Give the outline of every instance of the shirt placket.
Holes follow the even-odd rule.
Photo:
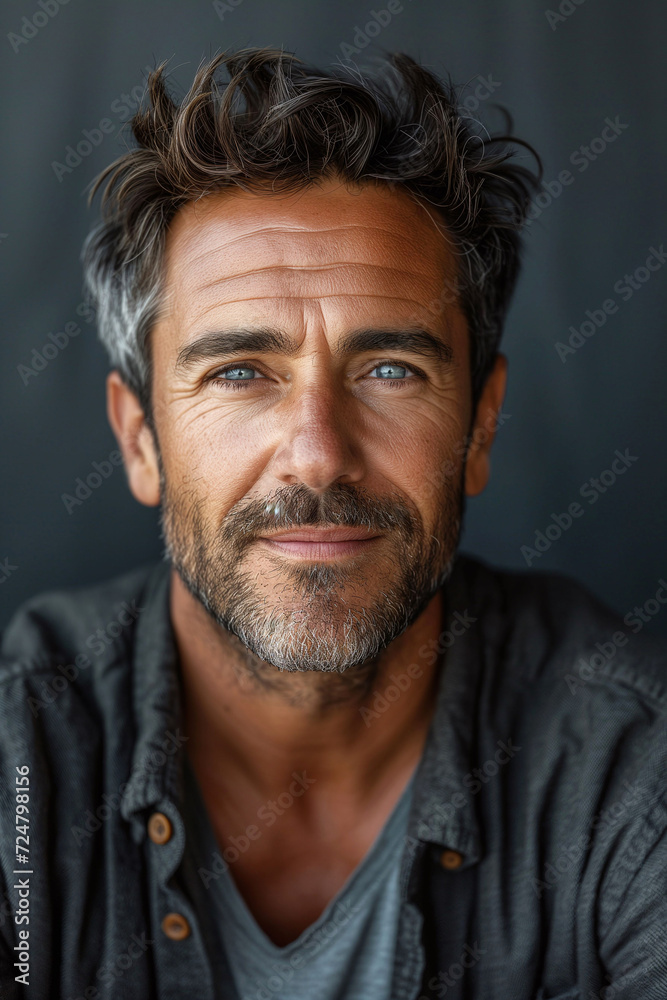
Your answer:
[[[154,945],[154,966],[159,1000],[181,1000],[193,990],[198,1000],[216,1000],[211,970],[200,925],[192,905],[178,885],[174,876],[182,861],[185,847],[185,830],[183,820],[174,804],[164,799],[150,812],[146,814],[145,833],[145,848],[147,856],[152,938]]]

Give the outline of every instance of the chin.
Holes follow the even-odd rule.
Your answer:
[[[331,617],[324,621],[322,614],[311,615],[304,610],[296,616],[272,616],[263,623],[256,620],[252,623],[228,622],[227,626],[256,657],[280,670],[290,672],[330,672],[341,673],[374,660],[395,636],[396,628],[383,627],[353,612],[348,612],[344,619],[332,624]]]

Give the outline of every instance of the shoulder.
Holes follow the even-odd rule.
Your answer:
[[[164,578],[168,570],[166,563],[143,567],[90,587],[57,590],[41,594],[31,599],[18,609],[4,632],[0,649],[0,692],[10,729],[24,728],[18,719],[36,720],[45,707],[58,704],[58,715],[95,716],[107,697],[112,701],[110,690],[113,686],[118,695],[119,678],[131,672],[131,654],[139,621],[144,613],[157,579]]]
[[[15,766],[27,766],[42,803],[57,800],[56,810],[67,810],[98,795],[101,781],[121,783],[126,777],[134,749],[138,723],[136,707],[143,708],[136,695],[137,662],[145,663],[152,648],[161,645],[161,629],[169,629],[166,602],[169,569],[166,563],[141,568],[95,586],[49,592],[29,600],[17,612],[4,633],[0,661],[0,784],[12,784]],[[11,820],[4,808],[0,810],[0,825]]]
[[[99,886],[100,872],[109,872],[128,835],[120,820],[121,798],[132,772],[138,726],[135,710],[134,685],[137,659],[146,660],[145,649],[159,640],[159,624],[164,618],[168,565],[144,567],[94,586],[43,593],[25,603],[16,613],[3,634],[0,663],[0,837],[0,843],[15,843],[16,823],[14,789],[21,792],[27,776],[28,810],[30,857],[36,859],[30,924],[42,929],[45,941],[63,912],[79,912],[81,893],[92,899]],[[14,876],[8,853],[0,859],[0,895]],[[0,920],[0,935],[13,947],[10,926],[3,928]],[[62,882],[63,863],[77,875]],[[93,836],[105,824],[105,833]]]
[[[641,702],[659,712],[667,707],[667,643],[649,632],[641,618],[632,611],[621,617],[575,580],[557,573],[514,571],[493,568],[476,559],[463,556],[457,566],[457,592],[476,608],[485,644],[493,648],[506,676],[534,688],[557,689],[561,695],[554,701],[570,707],[582,695],[625,698]],[[659,592],[667,609],[667,590]]]
[[[4,631],[0,648],[3,662],[0,672],[0,684],[9,676],[24,675],[51,666],[59,660],[73,658],[78,654],[100,655],[118,640],[131,634],[142,611],[142,604],[151,579],[162,567],[149,565],[89,587],[61,589],[39,594],[25,603],[17,610]]]
[[[481,730],[511,741],[521,749],[504,778],[513,809],[521,802],[537,839],[535,855],[573,867],[572,858],[562,858],[564,851],[599,860],[598,873],[610,914],[613,904],[659,842],[662,858],[667,850],[667,806],[664,777],[667,772],[667,659],[664,642],[644,630],[634,630],[630,616],[620,617],[574,580],[557,574],[497,570],[465,558],[457,587],[478,620],[479,631],[472,641],[473,656],[480,662],[477,702]]]

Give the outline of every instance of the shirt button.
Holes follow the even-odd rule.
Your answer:
[[[442,867],[448,870],[454,870],[460,868],[463,862],[463,857],[459,852],[447,849],[441,854],[440,861]]]
[[[159,812],[155,812],[151,816],[148,822],[148,833],[151,841],[157,844],[162,845],[166,843],[171,839],[173,831],[172,825],[167,816]]]
[[[166,915],[162,921],[161,926],[163,931],[168,938],[175,941],[179,941],[188,937],[191,932],[190,925],[184,916],[178,913],[173,912]]]

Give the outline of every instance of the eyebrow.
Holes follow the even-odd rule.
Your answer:
[[[186,371],[200,362],[235,354],[250,352],[279,353],[289,357],[296,355],[301,347],[279,330],[271,328],[242,328],[207,332],[181,349],[176,361],[176,370]],[[336,356],[350,355],[375,350],[402,350],[446,364],[451,364],[453,357],[452,347],[425,329],[395,329],[371,328],[354,331],[343,338],[332,350]]]
[[[249,328],[207,332],[180,350],[176,363],[176,370],[187,370],[202,361],[209,361],[217,357],[246,352],[281,353],[290,356],[298,352],[296,345],[278,330],[267,328]]]
[[[384,329],[363,329],[351,333],[336,346],[334,353],[341,355],[359,353],[372,350],[403,350],[447,364],[453,361],[453,352],[451,346],[433,334],[423,329],[388,330]]]

